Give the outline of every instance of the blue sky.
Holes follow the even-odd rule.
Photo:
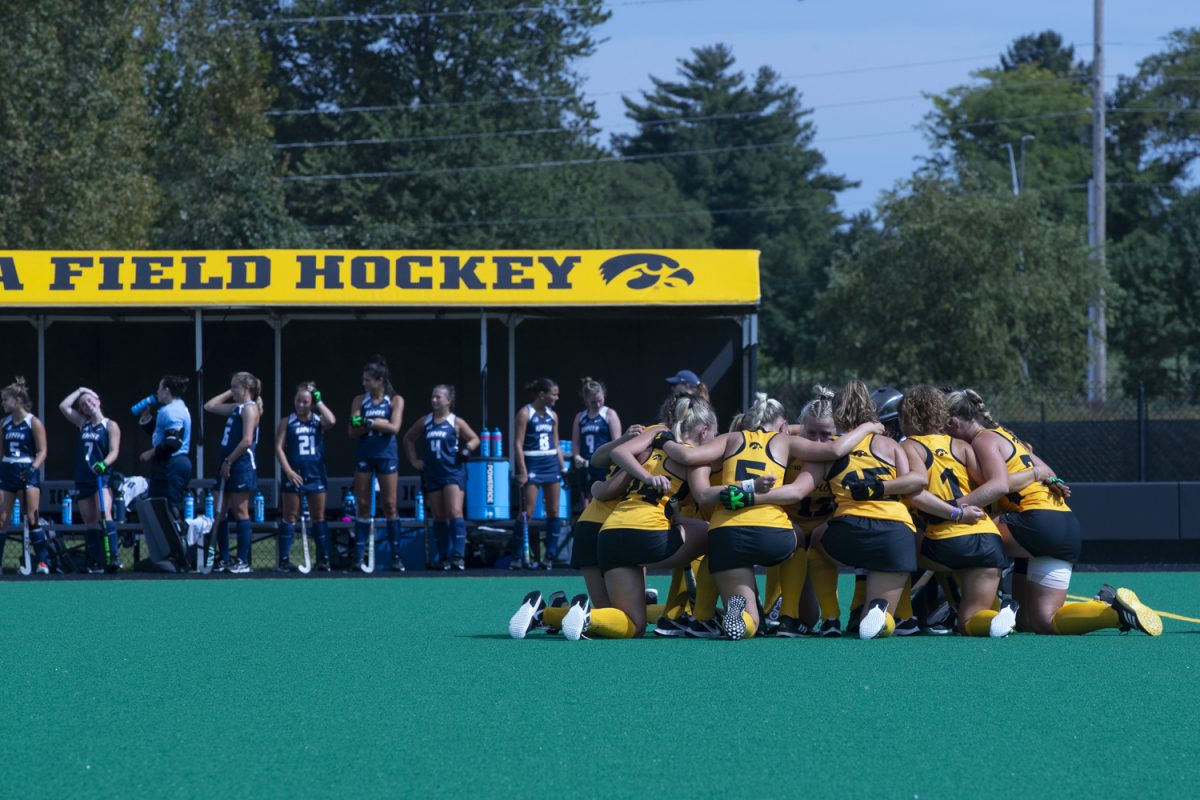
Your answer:
[[[612,0],[613,17],[599,31],[606,40],[582,67],[588,95],[595,100],[605,132],[630,131],[620,98],[650,87],[648,76],[675,77],[678,62],[695,47],[721,42],[731,46],[740,68],[748,74],[768,64],[801,90],[805,107],[814,109],[818,148],[826,155],[829,170],[862,183],[840,196],[840,206],[850,214],[872,205],[881,192],[912,173],[917,157],[928,153],[927,142],[917,128],[931,104],[920,95],[971,81],[971,71],[998,64],[1000,55],[1017,36],[1053,29],[1076,47],[1077,58],[1092,59],[1093,0],[1011,0],[1001,3],[972,0],[722,0]],[[1107,0],[1105,12],[1106,82],[1111,90],[1118,74],[1133,74],[1139,60],[1161,49],[1161,38],[1174,29],[1200,25],[1200,4],[1195,0]]]

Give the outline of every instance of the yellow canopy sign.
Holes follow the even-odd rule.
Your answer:
[[[758,251],[700,250],[619,251],[609,250],[542,251],[387,251],[265,250],[253,251],[0,251],[0,303],[3,307],[142,306],[228,307],[233,306],[518,306],[751,305],[760,301]]]

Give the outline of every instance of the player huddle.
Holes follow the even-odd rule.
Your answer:
[[[1046,634],[1080,634],[1105,628],[1161,634],[1161,619],[1128,589],[1105,586],[1090,601],[1066,603],[1067,587],[1081,548],[1080,527],[1067,502],[1069,488],[1029,446],[993,419],[978,392],[916,385],[902,393],[885,388],[872,395],[860,381],[851,381],[836,395],[820,387],[790,425],[781,404],[762,395],[722,434],[703,385],[687,387],[665,401],[656,425],[636,426],[589,455],[589,466],[606,474],[591,485],[592,499],[577,522],[571,565],[583,571],[588,591],[572,599],[530,591],[510,621],[509,634],[518,639],[539,628],[570,638],[637,638],[654,619],[654,632],[662,636],[739,639],[770,633],[786,637],[857,635],[869,639],[927,631],[1000,638],[1016,630]],[[952,619],[937,626],[915,618],[912,595],[932,578],[954,609]],[[837,586],[838,566],[853,567],[859,575],[847,625],[843,632]],[[644,584],[646,569],[672,569],[672,582],[662,605]],[[766,594],[760,598],[754,567],[767,567]]]

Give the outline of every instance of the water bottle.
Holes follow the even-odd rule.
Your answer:
[[[422,490],[420,486],[418,486],[415,498],[415,518],[420,521],[425,520],[424,498]]]
[[[344,492],[342,501],[343,515],[345,518],[354,519],[356,515],[355,497],[351,489],[347,488]]]
[[[565,457],[569,459],[572,455],[572,442],[569,440],[561,440],[560,443],[561,449]]]
[[[73,500],[70,494],[64,494],[61,502],[62,518],[63,525],[68,525],[72,524],[73,510]]]
[[[153,394],[152,394],[140,400],[131,407],[131,413],[136,416],[140,415],[146,410],[157,403],[157,397]]]
[[[215,519],[215,502],[214,497],[211,491],[206,490],[204,494],[204,502],[205,516],[211,519]]]
[[[195,499],[193,494],[190,491],[185,493],[184,502],[184,520],[191,520],[195,515]]]
[[[498,458],[503,458],[503,436],[500,428],[497,427],[492,430],[492,443],[493,457]]]
[[[21,502],[19,497],[16,497],[13,503],[11,524],[15,526],[20,524],[22,512]]]
[[[261,523],[265,522],[265,498],[261,492],[256,491],[254,498],[253,504],[254,522]]]
[[[491,455],[491,451],[492,435],[490,429],[484,428],[481,435],[480,456],[484,458],[489,458]]]

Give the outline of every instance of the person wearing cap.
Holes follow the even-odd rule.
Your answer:
[[[679,371],[676,375],[667,378],[666,382],[672,386],[672,394],[676,396],[686,393],[696,394],[706,401],[710,401],[708,388],[693,371],[684,369]]]

